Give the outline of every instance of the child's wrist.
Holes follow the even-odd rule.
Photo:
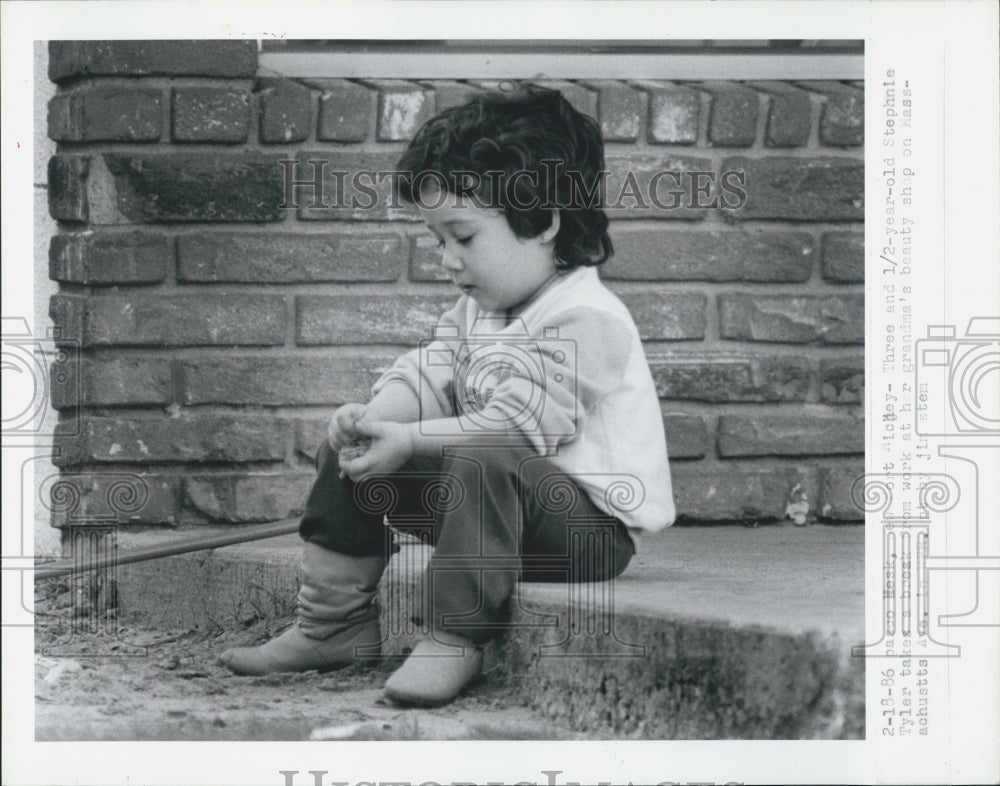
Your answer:
[[[420,444],[419,438],[420,436],[420,421],[405,424],[405,432],[410,455],[413,456],[419,454]]]

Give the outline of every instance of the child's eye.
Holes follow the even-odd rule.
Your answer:
[[[470,235],[462,238],[456,238],[456,242],[457,242],[462,246],[468,246],[472,241],[475,236],[474,235]]]

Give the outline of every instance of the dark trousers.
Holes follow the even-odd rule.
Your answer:
[[[635,551],[625,525],[597,508],[584,491],[546,457],[540,457],[525,443],[476,447],[448,447],[440,458],[416,457],[394,474],[368,476],[358,484],[340,474],[337,456],[324,441],[317,458],[319,475],[309,495],[300,527],[302,539],[341,553],[359,556],[389,555],[397,549],[384,523],[385,516],[393,528],[415,534],[436,546],[427,570],[430,626],[482,643],[503,632],[509,613],[509,601],[517,581],[606,581],[622,573]]]

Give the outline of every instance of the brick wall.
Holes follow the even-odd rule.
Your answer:
[[[391,168],[404,142],[428,115],[487,85],[477,83],[257,78],[255,42],[152,42],[59,42],[50,44],[50,77],[59,87],[48,108],[49,135],[59,146],[48,168],[50,213],[60,224],[50,248],[50,275],[61,287],[51,303],[52,320],[81,347],[79,385],[54,390],[54,405],[62,410],[61,469],[82,494],[77,511],[101,513],[120,474],[142,476],[147,496],[122,517],[135,524],[196,525],[274,520],[298,515],[312,476],[311,459],[333,406],[365,397],[372,381],[400,352],[423,337],[455,293],[437,271],[431,236],[405,211],[314,206],[309,187],[298,187],[298,210],[286,207],[284,159],[298,159],[297,179],[312,177],[309,159],[327,160],[325,195],[334,201],[337,185],[330,169]],[[860,82],[550,82],[600,122],[606,138],[612,196],[630,171],[646,178],[660,169],[744,173],[746,200],[737,210],[702,208],[613,210],[612,236],[618,253],[601,274],[629,306],[642,334],[660,394],[681,521],[768,520],[859,521],[849,493],[852,480],[863,472],[863,90]]]

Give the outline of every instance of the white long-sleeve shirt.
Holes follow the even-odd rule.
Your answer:
[[[374,394],[392,380],[406,383],[420,399],[421,421],[432,427],[434,419],[459,417],[465,431],[481,433],[519,431],[541,455],[548,455],[559,470],[573,477],[598,508],[637,530],[657,531],[673,523],[675,515],[666,444],[659,403],[637,329],[625,305],[601,283],[595,268],[581,267],[553,279],[514,313],[482,313],[474,300],[464,295],[441,318],[432,338],[402,357],[373,385]]]

